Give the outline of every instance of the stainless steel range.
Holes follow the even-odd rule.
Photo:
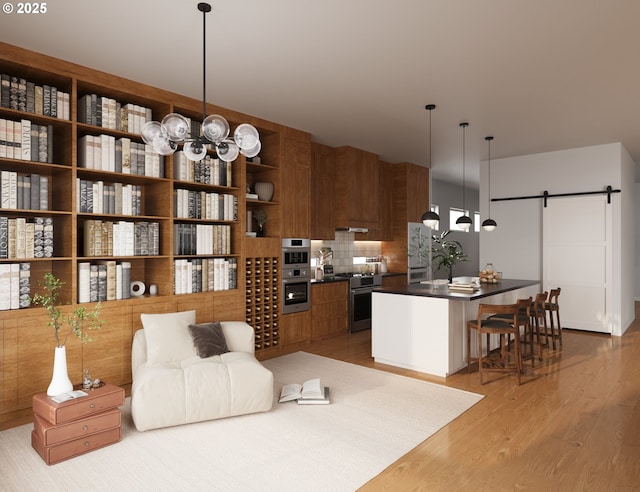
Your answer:
[[[349,332],[355,332],[371,328],[372,302],[372,295],[373,289],[382,285],[382,275],[376,274],[352,273],[339,273],[335,276],[349,278],[350,287],[349,318]]]

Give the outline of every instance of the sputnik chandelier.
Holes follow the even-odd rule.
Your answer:
[[[145,124],[142,131],[142,137],[145,143],[152,146],[155,151],[162,155],[172,155],[178,148],[178,144],[183,144],[183,151],[188,158],[194,161],[199,161],[207,155],[207,144],[213,145],[219,158],[223,161],[230,162],[236,159],[240,153],[250,158],[257,156],[261,149],[261,144],[257,129],[252,125],[244,123],[238,126],[233,134],[233,138],[229,138],[230,126],[226,119],[219,115],[212,115],[206,116],[206,14],[211,11],[211,4],[201,2],[197,6],[198,10],[203,13],[203,90],[202,107],[203,121],[201,127],[201,135],[191,135],[191,126],[188,119],[177,113],[171,113],[166,115],[161,122],[152,121]]]

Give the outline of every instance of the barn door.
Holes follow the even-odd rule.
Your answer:
[[[608,320],[608,309],[611,305],[611,290],[612,254],[611,241],[612,205],[607,203],[607,197],[603,195],[586,196],[548,199],[547,205],[543,210],[543,289],[548,291],[552,288],[561,287],[562,291],[559,299],[562,327],[598,332],[611,333],[611,326]]]

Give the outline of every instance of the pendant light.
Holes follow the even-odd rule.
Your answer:
[[[176,151],[179,143],[183,143],[183,151],[188,158],[194,161],[199,161],[207,155],[207,144],[213,145],[220,160],[230,162],[236,159],[240,152],[247,157],[256,157],[262,148],[257,129],[249,124],[242,124],[237,127],[232,138],[229,137],[230,127],[226,119],[219,115],[212,115],[206,116],[206,14],[211,11],[211,4],[201,2],[197,4],[198,10],[203,13],[203,99],[202,104],[203,110],[202,135],[191,135],[191,126],[188,119],[177,113],[171,113],[166,115],[161,122],[153,121],[146,123],[142,130],[142,138],[145,143],[153,147],[154,151],[162,155],[170,155]]]
[[[469,231],[472,224],[472,221],[470,217],[466,215],[466,205],[465,194],[466,178],[465,174],[466,172],[465,151],[465,134],[466,128],[470,124],[467,122],[463,122],[459,124],[463,131],[463,208],[463,215],[456,220],[456,224],[464,231]]]
[[[491,216],[491,142],[494,137],[492,136],[488,136],[484,138],[488,143],[488,218],[482,222],[482,228],[486,231],[490,232],[495,230],[497,226],[496,221],[490,218]]]
[[[429,104],[425,106],[425,109],[429,111],[429,190],[429,201],[431,204],[432,192],[432,158],[431,151],[432,147],[431,142],[432,127],[431,122],[431,117],[432,111],[436,108],[436,104]],[[429,205],[429,210],[424,213],[421,218],[423,224],[432,229],[437,227],[440,219],[439,215],[435,211],[431,210],[431,208]]]

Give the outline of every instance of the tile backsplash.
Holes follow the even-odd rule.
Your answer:
[[[354,258],[369,257],[378,257],[381,253],[381,241],[355,241],[355,232],[336,231],[335,236],[336,240],[311,240],[311,246],[312,266],[315,266],[315,253],[324,247],[328,247],[332,249],[333,253],[333,263],[335,273],[340,273],[363,270],[364,265],[354,265]]]

